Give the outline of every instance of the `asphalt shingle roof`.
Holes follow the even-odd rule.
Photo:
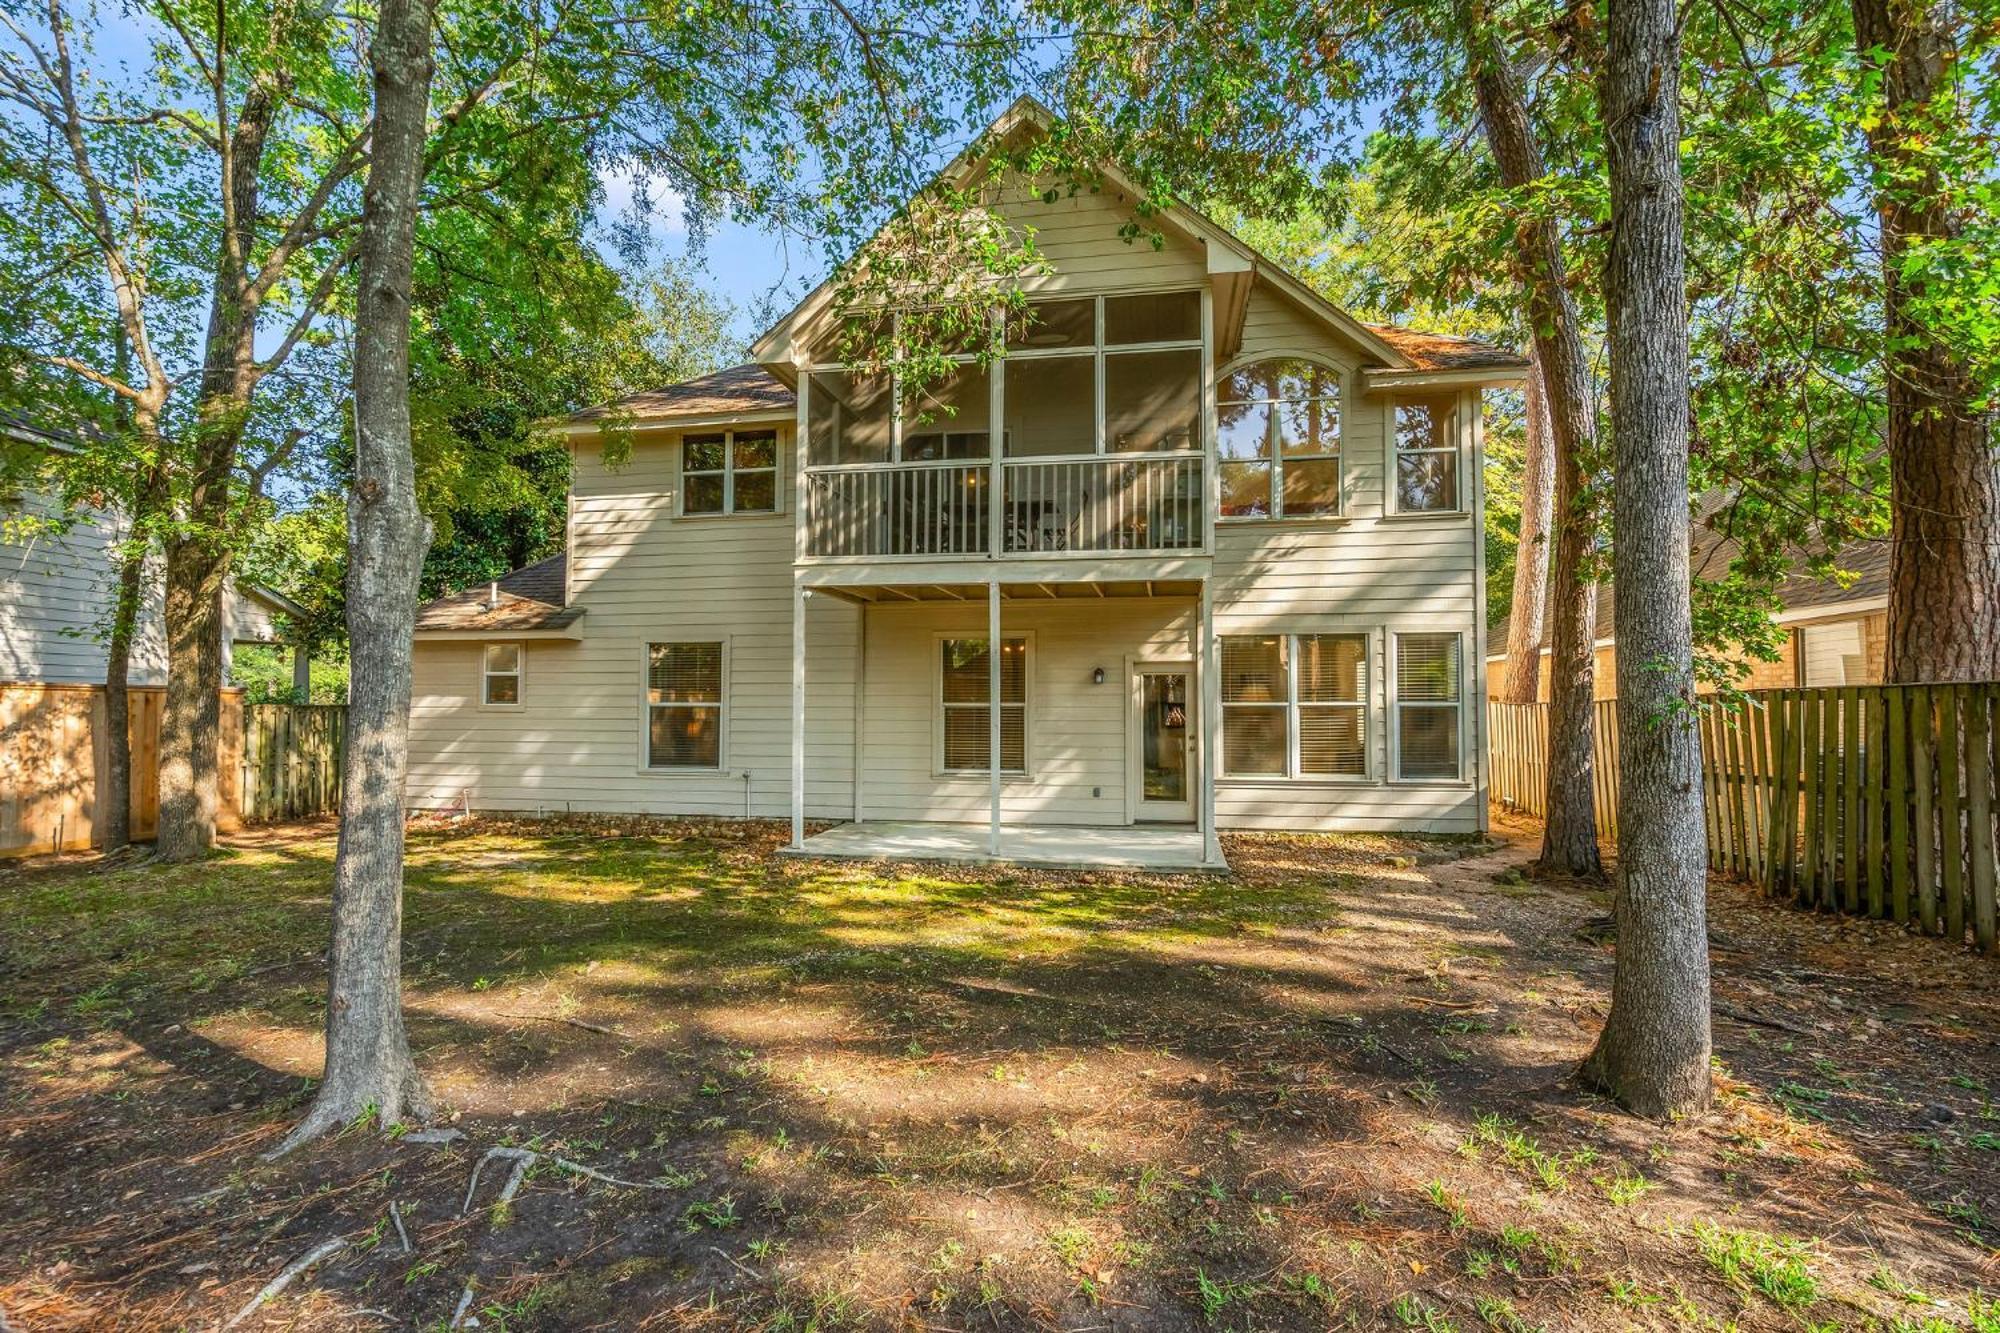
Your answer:
[[[559,554],[497,579],[497,587],[479,585],[432,600],[418,608],[416,631],[491,631],[496,633],[565,628],[583,615],[583,608],[566,607],[567,554]]]

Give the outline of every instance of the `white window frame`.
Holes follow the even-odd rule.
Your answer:
[[[1212,356],[1207,335],[1212,316],[1209,302],[1200,286],[1169,285],[1084,293],[1038,292],[1030,302],[1093,301],[1093,341],[1089,346],[1039,349],[1011,348],[988,362],[990,403],[989,454],[981,459],[905,460],[903,456],[903,418],[900,382],[892,375],[890,457],[879,463],[811,463],[809,438],[802,438],[800,446],[809,471],[822,472],[892,467],[974,466],[998,461],[1023,464],[1103,457],[1133,460],[1213,456],[1208,406]],[[1198,437],[1193,448],[1183,450],[1109,451],[1106,430],[1106,358],[1159,351],[1193,351],[1198,353],[1197,404],[1194,427]],[[1006,451],[1005,400],[1005,365],[1011,361],[1071,358],[1080,359],[1091,356],[1094,368],[1093,447],[1085,452],[1013,456]],[[1106,301],[1135,296],[1161,296],[1177,294],[1193,295],[1199,303],[1197,333],[1191,338],[1106,346]],[[813,363],[803,367],[802,385],[809,396],[812,375],[857,372],[857,368],[846,363]],[[978,358],[966,353],[949,358],[956,364],[970,364]],[[892,339],[900,332],[901,315],[892,315]],[[809,435],[810,416],[802,417]]]
[[[1406,627],[1389,631],[1384,671],[1387,700],[1386,726],[1389,767],[1388,780],[1392,785],[1461,788],[1472,788],[1474,765],[1467,744],[1471,691],[1468,634],[1461,629]],[[1400,737],[1400,715],[1404,704],[1399,696],[1398,652],[1400,640],[1406,637],[1452,637],[1457,640],[1459,660],[1459,692],[1455,703],[1424,701],[1407,705],[1411,707],[1455,708],[1458,717],[1457,737],[1458,777],[1404,777],[1401,772]]]
[[[645,639],[639,644],[639,707],[638,772],[646,776],[712,775],[727,772],[729,764],[732,643],[728,635],[712,637],[677,636]],[[651,648],[657,647],[684,644],[720,644],[720,696],[718,726],[717,763],[712,766],[678,765],[656,765],[652,763],[650,740],[652,713],[657,708],[690,707],[710,707],[706,704],[653,704],[650,699]]]
[[[484,709],[513,711],[521,709],[525,702],[525,670],[527,655],[526,641],[506,639],[482,641],[480,648],[479,706]],[[511,672],[495,672],[490,669],[488,655],[491,647],[512,646],[516,649],[515,670]],[[489,692],[489,681],[501,677],[511,677],[515,682],[515,699],[511,702],[491,700]]]
[[[1413,398],[1392,401],[1388,408],[1387,433],[1387,465],[1384,478],[1385,514],[1415,517],[1456,517],[1468,514],[1466,490],[1468,479],[1461,417],[1464,405],[1460,398]],[[1423,454],[1447,454],[1454,457],[1454,507],[1435,509],[1406,509],[1402,508],[1398,459]],[[1400,444],[1397,418],[1402,408],[1411,406],[1443,406],[1449,414],[1447,444],[1422,449],[1403,449]]]
[[[750,468],[740,470],[752,474],[771,473],[773,482],[773,508],[737,511],[735,504],[735,483],[738,470],[735,461],[735,446],[739,428],[734,426],[683,431],[679,439],[680,480],[676,498],[676,517],[696,520],[732,517],[770,517],[784,513],[783,461],[784,439],[782,428],[774,425],[740,427],[740,433],[753,435],[772,434],[774,441],[773,465],[770,469]],[[722,476],[724,485],[723,508],[718,511],[689,511],[686,506],[689,476]],[[690,437],[716,435],[724,436],[724,465],[722,469],[689,469],[687,443]]]
[[[987,637],[983,629],[958,631],[940,630],[932,634],[930,691],[933,717],[933,776],[942,779],[985,778],[990,771],[986,768],[948,768],[945,764],[945,714],[948,708],[943,699],[943,671],[942,646],[946,641],[983,640]],[[1035,759],[1032,725],[1035,695],[1034,672],[1036,661],[1035,634],[1030,630],[1009,630],[1003,627],[1000,640],[1018,639],[1024,642],[1022,718],[1023,768],[1017,769],[1001,768],[1002,781],[1032,781]],[[950,706],[960,708],[981,708],[991,705],[967,703]]]
[[[1278,522],[1298,524],[1344,520],[1348,514],[1345,462],[1345,448],[1349,386],[1345,370],[1317,353],[1277,349],[1241,356],[1216,376],[1216,436],[1208,450],[1217,475],[1216,502],[1216,521],[1221,524],[1248,524]],[[1265,515],[1228,515],[1221,513],[1221,472],[1226,463],[1221,454],[1219,418],[1225,402],[1284,402],[1290,399],[1246,400],[1224,400],[1221,396],[1225,382],[1236,373],[1268,361],[1306,361],[1326,371],[1336,386],[1332,399],[1337,417],[1336,448],[1330,460],[1335,464],[1337,507],[1333,513],[1288,516],[1283,513],[1283,469],[1282,448],[1273,440],[1271,487],[1272,512]],[[1329,461],[1324,456],[1294,461]]]
[[[1218,697],[1222,724],[1225,729],[1230,709],[1283,711],[1286,725],[1286,752],[1283,773],[1228,773],[1226,739],[1219,735],[1217,765],[1220,777],[1234,783],[1362,784],[1374,782],[1371,692],[1375,635],[1368,630],[1329,629],[1218,636],[1222,638],[1253,638],[1276,637],[1283,641],[1286,697],[1282,703],[1231,703]],[[1300,716],[1302,709],[1350,709],[1359,711],[1364,771],[1358,774],[1307,773],[1302,769]],[[1301,701],[1299,685],[1300,638],[1339,637],[1359,639],[1362,647],[1359,698],[1351,702]]]

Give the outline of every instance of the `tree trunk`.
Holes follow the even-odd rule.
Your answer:
[[[102,847],[105,852],[117,851],[131,842],[131,772],[129,675],[131,654],[144,597],[145,565],[149,549],[148,528],[154,496],[154,474],[150,474],[132,503],[125,549],[119,561],[118,580],[108,641],[105,683],[106,753],[105,783],[98,803],[102,818]]]
[[[223,605],[237,534],[233,477],[259,377],[255,343],[260,299],[253,295],[251,259],[261,210],[261,166],[271,124],[290,82],[284,69],[253,74],[229,133],[228,176],[221,184],[222,224],[192,433],[187,506],[167,543],[164,614],[169,671],[160,737],[159,858],[172,862],[194,859],[213,847],[219,798],[220,693],[225,683],[222,651]],[[225,43],[218,31],[215,61],[221,69]]]
[[[1588,501],[1586,459],[1596,444],[1591,379],[1566,278],[1559,236],[1552,221],[1530,215],[1521,218],[1516,233],[1514,263],[1522,288],[1549,415],[1555,461],[1554,542],[1549,597],[1553,609],[1550,666],[1549,772],[1544,843],[1539,864],[1545,870],[1594,878],[1603,874],[1596,837],[1593,765],[1595,590],[1585,574],[1597,523]],[[1529,118],[1521,85],[1498,33],[1475,4],[1465,4],[1460,13],[1486,137],[1504,184],[1514,190],[1542,179],[1547,173]]]
[[[205,541],[182,539],[168,542],[163,612],[168,670],[159,741],[159,806],[155,852],[165,862],[184,862],[203,856],[214,844],[219,803],[218,756],[220,733],[222,595],[228,560]]]
[[[345,773],[335,871],[324,1077],[310,1110],[278,1151],[285,1151],[373,1110],[383,1125],[429,1116],[432,1101],[408,1048],[400,991],[405,781],[416,591],[429,532],[416,500],[408,389],[414,220],[421,189],[432,65],[430,46],[432,0],[384,0],[371,50],[375,101],[372,162],[365,193],[354,368],[356,444],[355,477],[348,505],[349,567],[345,601],[352,656]]]
[[[1931,160],[1935,139],[1924,123],[1949,107],[1947,85],[1954,49],[1945,15],[1924,0],[1851,0],[1857,45],[1864,66],[1880,70],[1882,103],[1869,139],[1877,164],[1887,341],[1887,439],[1891,468],[1892,535],[1886,680],[1899,683],[2000,680],[2000,460],[1995,457],[1992,413],[1977,410],[1977,384],[1966,361],[1913,311],[1930,281],[1922,272],[1903,272],[1911,241],[1951,241],[1961,230]]]
[[[1690,409],[1679,116],[1680,48],[1674,0],[1612,0],[1598,86],[1606,139],[1611,215],[1605,282],[1615,458],[1614,531],[1619,749],[1617,947],[1610,1015],[1582,1071],[1584,1078],[1639,1115],[1661,1118],[1705,1109],[1711,1096],[1710,982],[1706,920],[1707,866],[1690,601],[1688,459]]]
[[[1548,539],[1555,485],[1555,457],[1551,446],[1549,416],[1538,359],[1532,358],[1524,388],[1525,408],[1525,436],[1522,504],[1509,624],[1506,665],[1501,697],[1510,703],[1532,703],[1540,698],[1541,656],[1544,636],[1549,556]]]

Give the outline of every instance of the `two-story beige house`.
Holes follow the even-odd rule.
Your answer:
[[[1211,221],[1184,209],[1155,217],[1164,245],[1133,244],[1121,233],[1138,198],[1112,172],[1103,191],[1047,201],[1025,182],[998,192],[989,206],[1035,234],[1049,270],[1031,281],[1026,324],[987,367],[967,359],[921,413],[900,407],[896,383],[833,361],[831,290],[816,292],[754,344],[754,363],[579,413],[565,425],[575,464],[565,555],[423,608],[416,640],[409,799],[413,807],[785,817],[802,851],[1152,865],[1220,865],[1219,829],[1478,831],[1483,825],[1481,390],[1521,378],[1521,359],[1479,344],[1359,323]],[[1023,102],[993,132],[1034,134],[1046,113]],[[601,441],[608,422],[631,430],[629,458],[608,466]],[[808,839],[807,820],[841,824]]]

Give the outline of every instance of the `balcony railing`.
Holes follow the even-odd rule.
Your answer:
[[[916,463],[882,467],[807,471],[804,491],[807,558],[918,556],[983,556],[995,547],[994,523],[999,523],[998,545],[1003,554],[1028,556],[1070,552],[1141,553],[1198,550],[1203,546],[1205,493],[1203,458],[1198,455],[1006,461],[1002,466],[1003,502],[995,509],[988,463]]]

